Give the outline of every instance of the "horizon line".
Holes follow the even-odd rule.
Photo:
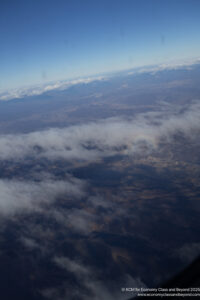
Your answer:
[[[49,91],[60,90],[64,90],[74,85],[81,84],[87,84],[93,81],[102,80],[119,75],[119,74],[124,72],[130,75],[146,73],[151,72],[155,73],[161,71],[169,69],[177,69],[185,67],[189,67],[200,63],[200,57],[196,58],[182,59],[174,61],[170,61],[157,64],[149,64],[128,68],[111,71],[97,73],[91,74],[87,76],[78,76],[71,78],[66,79],[52,80],[44,83],[32,84],[34,85],[21,86],[16,88],[6,89],[2,91],[0,89],[0,101],[6,101],[23,98],[24,97],[38,96],[43,94]]]

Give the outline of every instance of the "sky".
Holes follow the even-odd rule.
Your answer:
[[[200,0],[90,0],[0,0],[0,91],[53,81],[80,77],[132,68],[140,66],[163,63],[183,59],[200,57],[200,37],[199,33],[200,25]]]

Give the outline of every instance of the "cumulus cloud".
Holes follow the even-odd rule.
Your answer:
[[[81,198],[84,194],[84,184],[79,180],[71,177],[68,181],[56,180],[45,179],[39,182],[29,181],[21,181],[13,179],[12,180],[4,179],[0,179],[0,214],[3,216],[9,216],[17,213],[37,211],[41,211],[42,207],[46,205],[51,204],[59,197],[66,197],[66,201],[71,198]]]
[[[126,155],[148,151],[157,147],[161,138],[169,139],[173,134],[178,132],[190,137],[194,134],[195,130],[200,130],[200,125],[199,121],[200,115],[200,104],[196,102],[185,108],[183,111],[168,112],[167,115],[164,111],[156,112],[151,112],[139,115],[136,119],[111,118],[89,123],[88,124],[78,125],[60,129],[56,128],[25,134],[11,135],[13,134],[0,135],[0,160],[13,159],[17,160],[29,156],[40,158],[57,159],[71,159],[91,161],[103,157],[120,153]]]

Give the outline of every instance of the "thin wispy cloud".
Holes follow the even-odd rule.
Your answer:
[[[82,298],[80,299],[88,300],[92,299],[97,300],[107,299],[108,300],[123,300],[127,299],[127,294],[122,292],[121,291],[121,287],[145,287],[145,284],[138,278],[134,278],[128,274],[121,276],[120,280],[117,285],[112,283],[105,279],[101,281],[98,277],[99,271],[88,266],[83,265],[80,261],[75,261],[70,259],[66,257],[55,257],[54,262],[61,268],[72,274],[77,278],[80,283],[79,287],[74,286],[74,288],[71,288],[70,291],[67,289],[63,289],[63,286],[59,287],[56,289],[50,289],[42,291],[42,294],[46,296],[50,299],[63,299],[70,296],[73,300],[75,296]],[[133,296],[133,293],[130,294]]]

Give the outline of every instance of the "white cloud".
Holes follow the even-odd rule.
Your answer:
[[[134,69],[129,71],[128,74],[129,75],[146,73],[150,73],[153,75],[160,71],[169,70],[174,70],[183,68],[186,69],[190,69],[195,65],[200,63],[200,58],[194,58],[190,59],[184,59],[173,61],[171,61],[164,63],[156,65],[151,65],[147,66],[139,67],[134,70]]]
[[[161,138],[165,138],[169,140],[173,133],[180,132],[188,137],[193,137],[195,130],[200,130],[200,125],[199,121],[200,115],[200,104],[196,102],[185,108],[184,112],[176,111],[171,111],[151,112],[144,114],[138,115],[138,117],[132,120],[126,120],[122,118],[110,118],[82,125],[78,125],[60,129],[56,128],[52,128],[47,130],[23,134],[11,135],[13,134],[0,135],[0,160],[12,159],[15,160],[23,159],[27,156],[32,157],[53,159],[80,160],[92,161],[102,157],[118,154],[134,155],[134,153],[141,153],[155,149],[158,145]]]
[[[41,85],[33,86],[35,87],[20,88],[6,91],[0,92],[0,100],[5,101],[11,100],[12,99],[21,98],[27,96],[34,96],[42,94],[49,91],[58,90],[64,90],[74,85],[76,85],[82,83],[87,84],[93,81],[102,80],[106,78],[101,76],[95,76],[97,77],[92,77],[75,79],[70,81],[61,81],[53,82]]]
[[[20,88],[9,90],[0,91],[0,101],[6,101],[18,98],[29,96],[33,96],[40,95],[46,92],[56,90],[64,90],[74,85],[81,83],[85,83],[86,84],[98,80],[105,80],[109,76],[93,76],[91,77],[74,79],[74,80],[59,81],[55,81],[30,87]],[[200,58],[193,58],[195,59],[190,59],[175,61],[164,63],[157,65],[144,66],[135,68],[132,70],[127,70],[127,75],[139,74],[144,73],[149,73],[154,74],[159,71],[177,69],[183,68],[187,69],[191,69],[194,65],[200,63]],[[127,87],[126,84],[121,87]]]
[[[79,179],[72,178],[67,181],[45,179],[39,182],[29,181],[25,181],[1,179],[0,182],[0,214],[3,216],[9,216],[18,213],[37,211],[40,211],[44,205],[52,204],[58,197],[65,197],[67,202],[67,199],[76,198],[81,198],[84,194],[84,185]]]
[[[100,300],[104,299],[109,300],[123,300],[127,299],[127,294],[120,291],[122,287],[146,287],[144,283],[138,278],[135,279],[131,276],[127,274],[121,277],[120,283],[112,283],[106,278],[103,280],[98,279],[98,275],[99,271],[91,268],[91,267],[83,265],[80,261],[73,261],[66,257],[55,257],[54,262],[60,267],[64,269],[69,272],[73,273],[76,278],[81,282],[82,288],[76,289],[76,287],[70,289],[65,291],[65,295],[60,295],[59,288],[57,289],[46,290],[41,293],[49,299],[62,299],[64,300],[66,296],[71,296],[71,300],[74,296],[78,296],[84,300]],[[132,292],[128,297],[134,296]],[[62,292],[64,290],[61,288]]]

